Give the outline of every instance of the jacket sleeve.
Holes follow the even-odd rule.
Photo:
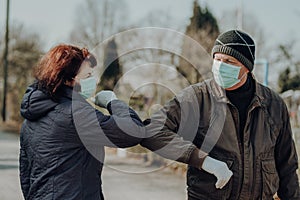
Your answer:
[[[291,128],[289,118],[288,112],[286,106],[284,105],[283,119],[284,121],[283,127],[277,139],[275,150],[276,165],[280,180],[279,185],[279,189],[277,193],[280,199],[299,200],[300,198],[300,194],[298,177],[296,171],[298,167],[298,159],[294,141],[293,140]]]
[[[74,100],[72,105],[73,115],[73,119],[75,127],[80,138],[84,145],[93,146],[100,146],[98,145],[113,147],[117,147],[124,148],[133,146],[138,144],[145,135],[145,129],[138,115],[123,102],[119,100],[114,100],[109,106],[109,110],[112,115],[104,115],[103,113],[96,109],[84,100]]]
[[[191,104],[196,102],[184,101],[187,99],[182,99],[176,97],[167,104],[160,110],[151,116],[150,123],[146,127],[146,138],[141,141],[141,145],[162,156],[169,159],[174,160],[188,164],[198,168],[201,168],[203,161],[207,154],[204,152],[197,149],[195,145],[191,142],[197,132],[198,124],[196,123],[190,126],[195,120],[192,109]],[[183,91],[184,95],[187,91]]]
[[[25,199],[27,199],[28,193],[29,193],[30,183],[30,172],[29,159],[25,148],[24,147],[23,137],[22,130],[21,131],[20,144],[21,146],[19,156],[19,175],[21,186],[22,192]]]

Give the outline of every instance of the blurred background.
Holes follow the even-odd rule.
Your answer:
[[[237,0],[226,1],[218,0],[151,0],[54,0],[50,1],[26,0],[0,0],[0,97],[1,101],[0,144],[0,200],[22,199],[18,176],[19,129],[23,120],[19,113],[20,101],[28,85],[33,81],[32,70],[43,54],[59,43],[69,43],[90,49],[97,56],[100,80],[97,90],[106,89],[114,90],[119,98],[129,103],[138,113],[143,120],[149,118],[152,112],[158,109],[182,89],[211,76],[210,70],[212,61],[210,54],[214,41],[219,34],[226,30],[236,28],[246,31],[256,40],[256,60],[254,73],[258,81],[279,93],[288,105],[294,136],[298,150],[300,149],[300,58],[296,55],[300,50],[300,37],[299,30],[300,11],[299,0],[282,1],[278,0],[253,1]],[[104,192],[107,199],[186,199],[185,180],[186,165],[166,160],[137,146],[129,149],[107,149],[106,163],[103,174]]]

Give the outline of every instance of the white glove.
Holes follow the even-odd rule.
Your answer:
[[[217,180],[216,184],[215,185],[217,189],[222,189],[228,182],[233,174],[231,170],[230,171],[226,163],[212,158],[208,156],[204,159],[204,161],[202,165],[202,169],[216,176]]]
[[[99,92],[98,92],[95,97],[95,104],[98,106],[105,108],[107,107],[108,103],[112,101],[113,100],[117,99],[117,98],[114,92],[112,91],[107,90],[103,90]]]

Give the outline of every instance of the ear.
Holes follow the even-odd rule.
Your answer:
[[[71,80],[73,81],[65,81],[65,85],[72,87],[74,87],[75,83],[75,79]]]
[[[242,71],[244,73],[248,73],[249,71],[249,69],[243,65],[242,66],[241,72]]]

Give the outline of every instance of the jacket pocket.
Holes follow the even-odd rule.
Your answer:
[[[214,200],[224,200],[229,199],[231,192],[232,188],[233,176],[229,181],[222,189],[217,189],[215,186],[216,181],[217,183],[217,179],[214,175],[207,172],[203,170],[201,170],[191,167],[189,167],[189,169],[187,173],[188,192],[190,197],[201,199],[205,196],[207,199]],[[233,161],[226,161],[227,165],[231,170],[233,163]]]
[[[276,168],[275,161],[273,160],[262,160],[262,199],[272,199],[273,196],[277,191],[279,187],[279,179]]]

